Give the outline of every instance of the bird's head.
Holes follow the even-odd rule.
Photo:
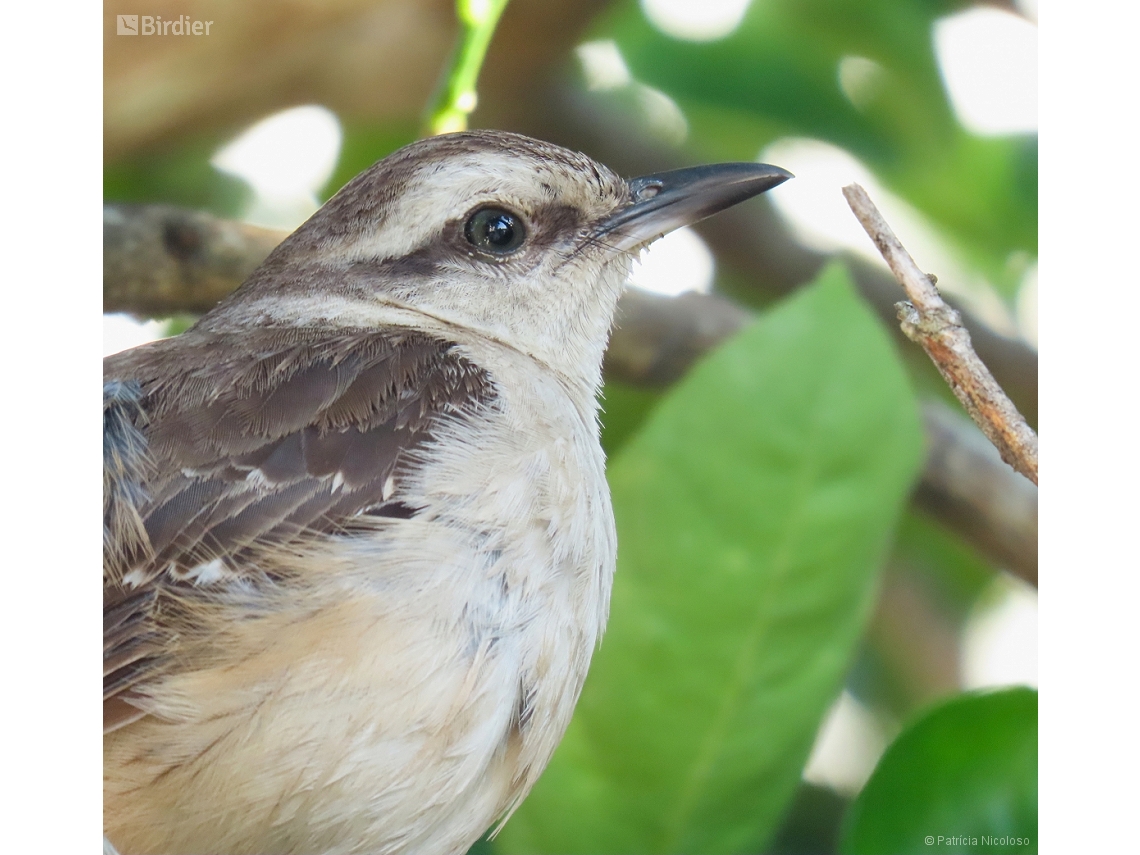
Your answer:
[[[496,131],[475,131],[425,139],[401,149],[354,178],[276,250],[242,288],[205,319],[204,326],[319,323],[358,328],[375,323],[392,323],[393,312],[419,327],[461,329],[515,347],[571,379],[595,382],[620,289],[638,252],[656,238],[782,183],[791,175],[778,167],[752,163],[725,164],[673,171],[628,181],[582,154],[516,134]]]

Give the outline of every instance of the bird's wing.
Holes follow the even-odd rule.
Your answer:
[[[407,518],[417,511],[399,502],[401,469],[429,439],[440,417],[460,417],[490,403],[494,395],[489,377],[448,343],[409,331],[335,333],[301,329],[269,329],[234,335],[191,334],[122,353],[105,360],[104,413],[104,728],[120,726],[142,715],[130,702],[137,685],[163,667],[163,603],[165,595],[244,572],[257,549],[347,528],[362,514]]]

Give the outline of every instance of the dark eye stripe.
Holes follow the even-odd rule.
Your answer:
[[[517,250],[526,239],[526,229],[520,217],[503,209],[487,207],[474,212],[467,221],[464,231],[465,237],[472,245],[485,252],[496,255],[507,255]]]

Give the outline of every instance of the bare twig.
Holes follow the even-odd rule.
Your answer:
[[[856,183],[842,189],[852,210],[881,253],[910,300],[896,304],[902,330],[909,338],[922,346],[972,418],[999,451],[1003,460],[1034,483],[1038,483],[1038,438],[973,349],[968,331],[961,325],[961,315],[943,301],[932,277],[922,272],[890,228],[863,188]]]

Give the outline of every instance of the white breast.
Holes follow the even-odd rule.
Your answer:
[[[387,630],[400,626],[400,637],[383,641],[388,653],[402,658],[400,673],[417,687],[394,686],[381,710],[401,723],[375,731],[384,756],[398,761],[374,770],[388,789],[376,822],[388,827],[401,815],[411,834],[407,852],[461,852],[495,819],[518,803],[540,775],[567,726],[606,619],[617,542],[592,401],[578,402],[552,374],[537,371],[529,358],[502,351],[492,357],[501,394],[495,404],[473,418],[456,418],[423,454],[415,476],[396,486],[402,501],[423,509],[393,544],[388,531],[377,539],[381,569],[379,576],[362,555],[358,580],[374,593]],[[474,359],[487,366],[488,353],[476,353]]]
[[[426,455],[419,477],[403,487],[411,504],[432,509],[423,515],[425,525],[445,525],[454,541],[455,563],[441,565],[435,578],[443,597],[424,599],[422,621],[449,639],[450,654],[473,686],[461,702],[471,705],[471,730],[449,762],[467,769],[453,779],[473,781],[467,798],[482,803],[481,790],[498,793],[493,808],[475,823],[485,825],[523,798],[545,766],[568,724],[607,616],[617,543],[592,400],[578,401],[551,373],[537,372],[528,358],[499,353],[493,363],[502,377],[500,400],[474,421],[455,421]],[[474,355],[484,365],[487,354]]]

